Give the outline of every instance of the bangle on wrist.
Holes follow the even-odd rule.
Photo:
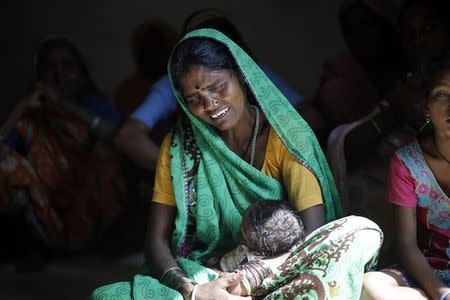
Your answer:
[[[446,298],[450,293],[450,289],[449,289],[445,291],[440,295],[439,300],[445,300]]]
[[[383,134],[383,132],[380,127],[375,121],[373,117],[372,118],[371,116],[370,121],[376,130],[381,134]]]
[[[165,275],[171,271],[177,269],[183,271],[178,267],[173,267],[171,268],[170,268],[163,272],[161,276],[160,277],[159,281],[162,282],[163,282]]]
[[[245,287],[252,293],[260,286],[264,279],[273,274],[272,270],[263,262],[259,260],[253,260],[255,261],[250,261],[240,266],[236,269],[245,271],[245,277],[248,282],[248,286]]]
[[[178,267],[173,267],[165,271],[160,278],[160,283],[170,288],[180,292],[185,299],[189,299],[189,292],[187,292],[186,287],[187,284],[193,284],[195,289],[196,282],[191,279],[187,277],[183,270]]]

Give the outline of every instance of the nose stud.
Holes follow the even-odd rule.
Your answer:
[[[218,105],[218,100],[216,99],[215,98],[212,102],[212,106],[215,107],[219,106]],[[204,106],[203,108],[202,106],[201,111],[204,112],[205,110]]]

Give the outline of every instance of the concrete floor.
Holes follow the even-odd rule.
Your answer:
[[[128,281],[132,279],[133,275],[142,271],[143,256],[143,252],[138,252],[119,259],[115,259],[105,258],[99,255],[94,254],[82,257],[61,259],[50,262],[48,266],[42,271],[36,273],[24,274],[15,272],[13,265],[0,265],[0,300],[27,300],[31,299],[35,300],[44,299],[49,300],[54,299],[73,300],[88,299],[91,292],[96,288],[102,285],[120,281]]]

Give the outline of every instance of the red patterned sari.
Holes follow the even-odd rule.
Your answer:
[[[34,216],[34,228],[48,246],[70,250],[79,250],[91,245],[121,212],[125,200],[119,161],[113,154],[107,152],[99,142],[95,142],[88,134],[88,128],[77,121],[62,113],[48,110],[43,110],[37,113],[27,113],[15,124],[21,138],[26,143],[26,150],[23,154],[3,145],[3,158],[0,162],[0,213],[7,213],[14,206],[15,196],[19,192],[26,195],[26,207]]]

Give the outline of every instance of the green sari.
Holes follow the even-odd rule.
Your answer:
[[[254,168],[228,148],[215,129],[195,117],[185,105],[179,92],[172,88],[185,115],[180,119],[173,133],[173,138],[170,150],[171,155],[170,170],[173,179],[172,183],[176,201],[177,213],[171,247],[179,266],[198,283],[214,280],[217,276],[215,272],[202,266],[207,259],[214,256],[221,256],[239,244],[239,228],[244,210],[254,201],[265,199],[281,199],[286,196],[282,183]],[[290,153],[314,174],[320,184],[327,223],[343,215],[339,199],[329,168],[312,130],[258,66],[239,46],[218,31],[206,29],[190,32],[184,39],[195,37],[210,38],[222,43],[227,47],[234,58],[258,104],[274,130]],[[137,275],[131,283],[118,283],[97,289],[94,293],[94,299],[181,299],[181,294],[160,284],[157,280],[145,275]],[[341,249],[348,259],[355,257],[355,265],[360,279],[342,284],[345,297],[349,296],[350,292],[359,296],[364,268],[369,261],[374,262],[381,239],[379,234],[374,243],[365,243],[373,248],[369,251],[364,247],[360,247],[363,243],[351,243]],[[307,266],[291,263],[286,270],[291,270],[287,275],[283,273],[267,279],[261,287],[260,294],[276,293],[289,282],[301,283],[304,272],[314,274],[314,267],[310,271]],[[337,220],[317,230],[315,235],[310,235],[312,241],[323,239],[312,247],[300,247],[291,258],[295,260],[296,255],[313,256],[336,245],[337,240],[322,238],[331,234],[324,234],[325,227],[337,225]],[[361,220],[357,230],[346,231],[346,226],[336,226],[336,232],[340,238],[368,229],[378,231],[378,226]],[[325,264],[321,262],[321,271],[334,276],[339,272],[346,272],[351,269],[347,264],[340,264],[331,260]],[[324,292],[316,293],[321,300],[330,293],[328,286],[329,277],[317,279]],[[324,259],[324,255],[319,255],[313,265]],[[364,258],[357,256],[355,250],[359,253],[364,248]],[[290,298],[286,293],[282,298]],[[340,224],[346,224],[345,218]],[[347,251],[351,247],[354,251]]]

